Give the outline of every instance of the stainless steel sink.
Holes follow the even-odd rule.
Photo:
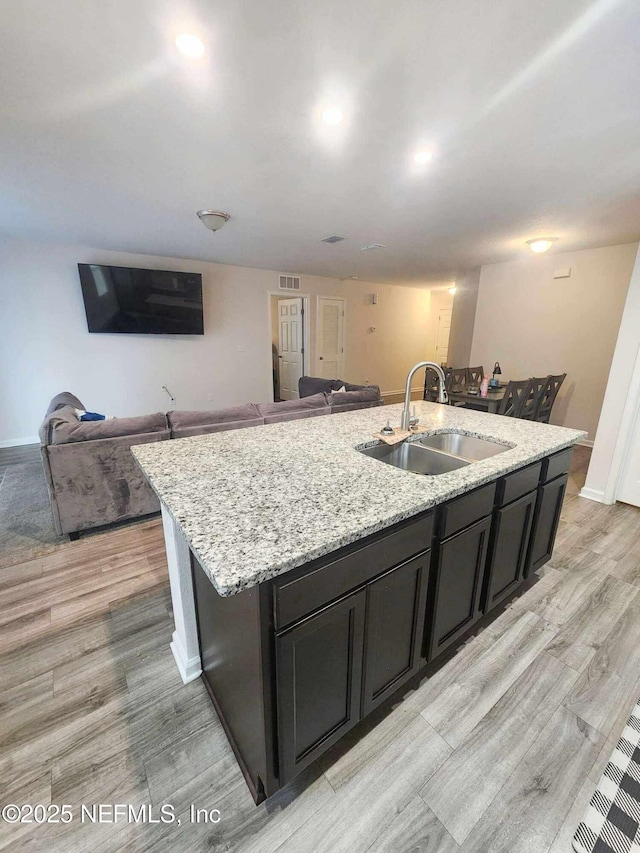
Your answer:
[[[437,475],[446,473],[468,465],[468,461],[429,448],[418,442],[404,442],[391,446],[383,443],[360,450],[363,454],[404,470],[423,475]]]
[[[469,462],[474,462],[486,459],[505,451],[511,448],[494,441],[470,436],[456,432],[451,432],[427,436],[417,441],[420,445],[455,458]]]

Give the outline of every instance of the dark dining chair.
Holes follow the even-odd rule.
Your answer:
[[[530,389],[532,383],[531,379],[517,381],[510,381],[507,386],[503,399],[501,401],[496,414],[519,418]]]
[[[468,375],[467,368],[451,368],[447,374],[446,383],[447,390],[456,391],[465,391],[468,384]]]
[[[536,413],[535,420],[542,423],[549,423],[551,412],[559,390],[567,374],[559,375],[548,375],[545,388],[541,397],[540,404]]]
[[[473,386],[480,387],[484,377],[484,369],[482,365],[477,367],[471,367],[467,368],[467,384]]]
[[[431,402],[437,402],[438,396],[438,377],[435,371],[428,367],[425,372],[425,377],[423,395],[423,400]]]
[[[535,377],[530,380],[530,386],[526,397],[523,402],[519,417],[526,420],[535,420],[541,404],[547,385],[548,377]]]

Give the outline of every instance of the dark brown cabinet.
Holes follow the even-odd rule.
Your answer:
[[[510,594],[523,580],[537,495],[535,491],[527,494],[510,504],[496,510],[487,568],[486,589],[484,595],[484,613],[488,612]]]
[[[549,561],[553,551],[562,505],[566,490],[568,475],[565,474],[539,487],[538,492],[529,550],[525,572],[525,577],[536,571]]]
[[[326,608],[276,638],[277,701],[279,725],[280,763],[283,781],[288,781],[351,728],[360,718],[360,703],[366,592],[361,590]]]
[[[570,451],[564,450],[461,495],[445,503],[235,595],[220,597],[195,557],[191,555],[203,678],[256,802],[274,794],[411,679],[420,677],[427,666],[473,627],[477,620],[518,588],[523,579],[550,559],[566,487]]]
[[[472,625],[481,615],[480,607],[491,519],[491,515],[437,544],[434,568],[434,596],[430,629],[428,659],[433,660]]]
[[[366,590],[367,594],[362,711],[364,716],[391,695],[406,681],[419,671],[425,661],[422,655],[424,622],[429,574],[430,550],[386,573],[369,584]]]

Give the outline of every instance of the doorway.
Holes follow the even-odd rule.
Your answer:
[[[316,350],[316,366],[314,375],[321,378],[332,379],[342,377],[344,370],[344,334],[345,300],[341,298],[317,297]]]
[[[307,365],[308,317],[308,296],[304,295],[293,297],[273,293],[269,293],[269,318],[271,335],[273,398],[275,402],[299,398],[298,387],[299,378],[305,373]]]

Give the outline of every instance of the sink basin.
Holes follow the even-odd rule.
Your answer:
[[[468,461],[429,448],[418,442],[404,442],[392,446],[385,444],[381,444],[363,449],[359,452],[406,471],[424,475],[437,475],[446,473],[468,465]]]
[[[511,448],[493,441],[470,436],[455,432],[427,436],[417,441],[420,445],[450,456],[470,462],[480,461],[505,451]]]

